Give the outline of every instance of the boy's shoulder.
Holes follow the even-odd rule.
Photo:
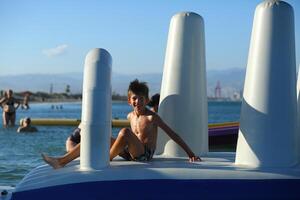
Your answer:
[[[159,116],[157,115],[158,114],[154,112],[148,109],[147,109],[145,113],[144,112],[144,117],[148,117],[146,118],[150,117],[151,118]],[[134,117],[137,115],[133,112],[135,111],[130,111],[132,112],[128,113],[127,118],[129,120],[133,117]]]
[[[130,120],[134,114],[134,112],[132,111],[127,114],[127,119]]]
[[[146,114],[146,117],[150,120],[152,121],[158,119],[159,117],[159,115],[157,113],[150,110],[148,110]]]

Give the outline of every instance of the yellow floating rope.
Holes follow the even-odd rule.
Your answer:
[[[46,118],[35,118],[31,119],[31,125],[46,126],[78,126],[81,121],[82,120],[76,119],[68,119],[60,118],[62,119]],[[129,127],[130,125],[129,121],[124,119],[113,119],[112,122],[112,127],[116,127],[118,128],[125,127]],[[226,122],[224,123],[218,123],[210,124],[209,123],[208,128],[219,128],[224,127],[239,126],[239,122]]]

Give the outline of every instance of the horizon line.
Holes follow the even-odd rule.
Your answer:
[[[50,73],[44,72],[30,73],[26,73],[8,74],[0,74],[0,77],[9,76],[15,76],[32,75],[59,75],[76,74],[83,74],[83,72],[74,71],[72,72],[64,72],[56,73],[58,72]],[[112,73],[114,74],[121,75],[144,75],[159,74],[163,74],[163,72],[157,72],[139,73],[122,73],[113,71]],[[247,68],[243,67],[233,67],[231,68],[220,69],[216,68],[210,69],[206,68],[207,71],[220,71],[237,70],[244,70]]]

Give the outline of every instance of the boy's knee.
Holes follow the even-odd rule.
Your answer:
[[[121,129],[121,131],[119,133],[118,137],[124,138],[128,138],[130,134],[131,134],[129,129],[128,128],[125,128]]]

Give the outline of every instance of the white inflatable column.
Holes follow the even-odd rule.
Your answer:
[[[299,99],[300,93],[300,64],[298,68],[297,86],[297,147],[298,161],[299,167],[300,165],[300,97]]]
[[[298,70],[297,83],[297,98],[299,101],[300,84],[300,66],[299,64]]]
[[[85,61],[83,84],[82,118],[81,143],[80,155],[81,153],[80,168],[83,170],[95,170],[100,169],[109,165],[109,154],[111,130],[111,71],[112,59],[109,53],[104,49],[100,49],[92,49],[87,55]]]
[[[205,49],[204,26],[204,22],[201,16],[195,13],[189,12],[183,12],[175,15],[171,20],[167,45],[162,83],[159,110],[159,114],[162,118],[175,132],[179,134],[195,153],[199,155],[208,152],[208,146],[207,98],[206,83]],[[188,156],[180,147],[167,137],[163,131],[159,130],[157,149],[157,154],[163,153],[172,156]]]
[[[272,0],[261,2],[256,8],[251,39],[246,75],[241,113],[240,125],[236,155],[236,164],[246,165],[256,167],[290,167],[296,163],[296,136],[297,119],[296,84],[295,42],[293,7],[282,1]]]

